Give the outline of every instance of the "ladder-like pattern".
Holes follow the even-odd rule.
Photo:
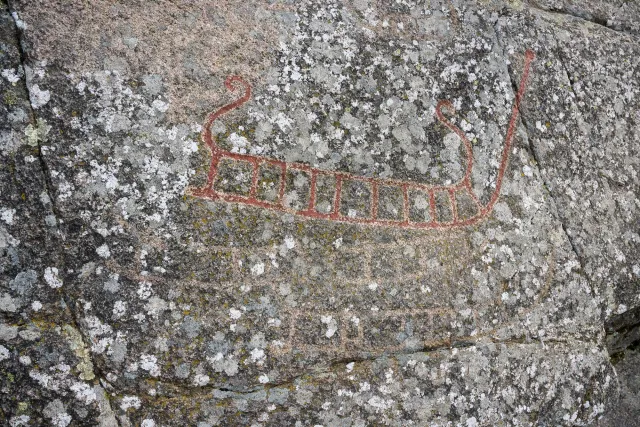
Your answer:
[[[193,196],[233,203],[238,203],[310,218],[369,225],[422,229],[463,227],[474,224],[489,215],[498,199],[510,152],[521,101],[525,91],[531,63],[534,57],[533,51],[527,50],[525,55],[524,70],[512,110],[512,114],[506,134],[494,192],[485,206],[472,191],[471,176],[473,164],[472,146],[463,132],[445,117],[443,109],[455,112],[450,101],[440,101],[436,107],[436,115],[439,121],[457,135],[465,145],[466,165],[464,177],[457,183],[445,186],[421,184],[417,182],[365,177],[344,172],[323,170],[299,163],[290,163],[262,156],[236,153],[219,148],[211,133],[211,125],[217,118],[247,102],[251,95],[251,86],[239,76],[229,77],[225,82],[226,87],[233,92],[239,84],[244,90],[244,95],[233,103],[226,105],[208,116],[202,132],[203,139],[211,150],[212,158],[207,184],[202,188],[190,190]],[[248,191],[224,191],[217,188],[222,160],[248,166],[251,178]],[[350,182],[359,183],[368,189],[369,194],[366,212],[344,213],[342,209],[344,202],[344,186]],[[288,206],[286,199],[287,190],[299,190],[287,185],[287,178],[290,173],[305,174],[309,183],[305,206],[299,207]],[[278,192],[275,201],[259,196],[260,171],[262,167],[273,167],[279,174]],[[397,217],[392,219],[380,214],[381,189],[402,195]],[[318,211],[318,178],[327,178],[335,183],[329,212]],[[429,210],[418,218],[411,212],[410,195],[424,198]],[[464,212],[459,208],[464,200]]]

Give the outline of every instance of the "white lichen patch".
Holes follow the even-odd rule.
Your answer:
[[[255,276],[259,276],[263,274],[265,270],[265,264],[261,262],[254,264],[251,268],[251,274]]]
[[[29,87],[29,93],[31,101],[32,108],[38,109],[45,105],[49,102],[51,94],[49,90],[41,90],[38,84],[35,84]]]
[[[97,399],[96,393],[94,389],[88,384],[83,382],[75,382],[70,388],[75,394],[75,398],[85,403],[85,404],[89,404]]]
[[[110,250],[107,244],[104,244],[96,248],[96,252],[100,257],[104,258],[108,258],[112,255],[111,254]]]
[[[10,357],[10,353],[8,349],[2,345],[0,345],[0,361],[3,361],[9,358]]]
[[[20,77],[19,72],[17,72],[13,69],[3,69],[0,75],[12,84],[17,83],[20,79]]]
[[[120,406],[120,408],[124,411],[126,411],[131,408],[138,409],[141,407],[141,401],[139,397],[135,396],[124,396],[121,401]]]
[[[14,217],[16,213],[16,210],[12,208],[0,208],[0,219],[3,221],[8,225],[13,225],[14,223]]]
[[[332,317],[332,316],[329,315],[325,316],[321,316],[321,322],[327,326],[325,333],[326,338],[331,338],[336,333],[338,329],[338,325],[336,320]]]
[[[58,274],[58,269],[55,267],[47,267],[44,272],[44,279],[47,284],[53,289],[60,288],[63,284],[62,280]]]
[[[196,386],[204,386],[208,384],[210,380],[210,377],[206,375],[202,374],[196,374],[193,380],[193,384]]]
[[[232,320],[239,320],[242,315],[242,311],[239,310],[234,308],[231,308],[229,311],[229,315]]]
[[[138,284],[137,294],[139,298],[145,300],[149,298],[152,294],[152,284],[149,282],[143,281]]]
[[[140,355],[140,361],[139,365],[142,370],[148,371],[151,376],[156,377],[160,375],[160,368],[157,364],[157,357],[153,355],[145,354]]]
[[[294,248],[295,246],[295,239],[291,236],[286,236],[284,242],[286,248],[289,249],[289,250]]]
[[[118,319],[122,317],[126,312],[126,306],[127,308],[126,302],[122,301],[116,301],[114,304],[113,310],[112,311],[114,318]]]
[[[99,354],[103,353],[113,341],[112,334],[113,334],[113,330],[111,326],[102,322],[97,316],[87,316],[85,319],[92,345],[91,350],[96,353]]]
[[[264,363],[266,356],[266,355],[263,349],[258,348],[254,348],[250,353],[250,358],[251,362],[255,363],[260,365]]]
[[[15,23],[17,28],[21,30],[26,30],[27,28],[27,24],[21,19],[20,18],[18,12],[15,12],[15,11],[11,13],[13,19]]]

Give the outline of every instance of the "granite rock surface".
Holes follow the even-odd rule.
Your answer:
[[[632,425],[638,414],[638,344],[640,340],[640,9],[638,1],[462,1],[428,0],[110,1],[11,0],[0,5],[0,419],[3,425],[99,425],[103,426],[220,425],[424,426]]]

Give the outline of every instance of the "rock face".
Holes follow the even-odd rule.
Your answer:
[[[13,425],[301,425],[632,425],[637,416],[640,298],[640,62],[640,11],[636,2],[488,1],[286,1],[12,1],[0,7],[0,312],[0,360],[2,368],[0,420]]]

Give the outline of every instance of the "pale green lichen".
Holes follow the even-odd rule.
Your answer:
[[[63,328],[63,332],[69,343],[70,347],[74,352],[74,353],[80,360],[76,368],[80,373],[79,377],[83,380],[89,381],[94,379],[95,375],[93,369],[93,364],[90,357],[89,349],[85,345],[81,333],[72,326],[67,324]]]
[[[46,120],[42,118],[38,118],[35,124],[30,124],[25,128],[24,133],[26,137],[27,144],[34,147],[46,142],[48,138],[48,135],[51,129],[51,126],[47,124]]]

